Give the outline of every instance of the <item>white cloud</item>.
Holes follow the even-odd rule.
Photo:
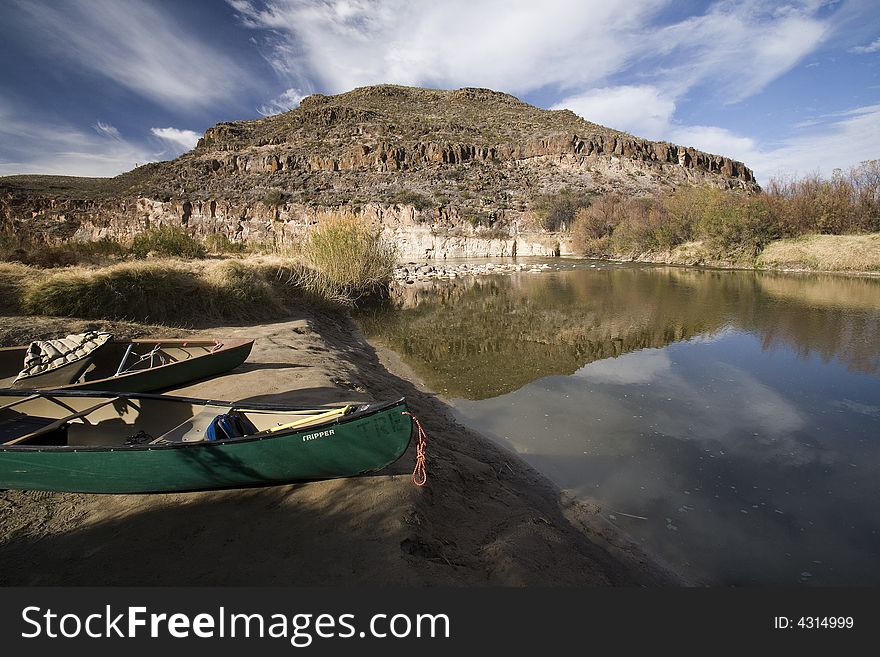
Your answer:
[[[880,51],[880,38],[878,38],[866,46],[859,46],[851,48],[850,52],[858,54],[868,54]]]
[[[736,134],[724,128],[713,126],[673,126],[668,129],[665,138],[669,141],[688,146],[692,146],[707,153],[723,155],[737,159],[744,159],[734,154],[740,153],[751,154],[756,153],[757,145],[754,139]]]
[[[202,135],[192,130],[187,130],[170,127],[164,128],[154,128],[149,129],[154,136],[180,147],[186,150],[190,150],[196,146],[198,141]]]
[[[703,126],[676,126],[670,130],[669,139],[678,143],[690,145],[710,152],[723,154],[743,161],[754,170],[758,183],[765,184],[772,177],[789,177],[815,173],[829,177],[836,168],[846,169],[864,160],[877,159],[880,154],[880,104],[860,107],[828,117],[823,121],[803,126],[815,128],[809,132],[799,132],[774,144],[763,145],[748,137],[736,134],[722,128]]]
[[[797,142],[779,145],[776,151],[759,149],[754,140],[711,125],[681,126],[674,113],[686,103],[687,93],[707,95],[722,103],[735,103],[757,93],[815,51],[835,31],[835,15],[823,0],[793,0],[783,5],[755,0],[717,0],[702,13],[663,23],[659,16],[671,0],[635,0],[631,2],[545,0],[537,4],[531,0],[448,0],[442,4],[425,0],[228,0],[243,25],[259,31],[261,52],[279,74],[306,89],[310,83],[333,94],[359,86],[384,82],[435,87],[484,86],[521,95],[540,92],[565,98],[553,107],[568,107],[591,121],[653,139],[663,139],[740,159],[764,172],[774,166],[768,158],[774,153],[787,155]],[[260,108],[263,113],[277,109],[270,103]],[[759,165],[748,158],[757,155]]]
[[[117,128],[109,124],[103,122],[99,120],[93,127],[98,134],[118,140],[122,138]]]
[[[815,16],[821,3],[799,0],[782,7],[753,0],[720,0],[704,13],[658,27],[654,21],[670,0],[635,0],[628,2],[545,0],[539,3],[528,0],[448,0],[442,3],[414,0],[324,0],[227,0],[246,27],[263,30],[262,51],[275,70],[293,80],[313,79],[330,92],[342,92],[358,86],[386,82],[440,87],[483,86],[520,94],[548,88],[568,91],[608,85],[609,79],[647,61],[652,71],[646,83],[662,89],[665,98],[673,100],[698,83],[709,83],[727,101],[734,102],[757,92],[814,50],[828,34],[831,22]]]
[[[684,126],[674,123],[675,102],[659,89],[649,85],[600,88],[566,99],[555,105],[553,109],[570,109],[587,120],[650,139],[667,141],[686,146],[693,146],[709,153],[724,155],[741,159],[735,154],[754,154],[758,150],[755,141],[751,138],[737,135],[721,127],[709,126]]]
[[[262,116],[268,116],[285,112],[293,109],[297,107],[305,96],[299,89],[293,88],[289,88],[279,96],[260,106],[257,110]]]
[[[661,139],[666,133],[675,110],[675,103],[671,98],[666,98],[660,90],[650,85],[595,88],[585,93],[567,98],[554,105],[552,109],[569,109],[590,121],[650,139]]]
[[[135,0],[120,2],[113,0],[69,0],[63,3],[34,3],[17,0],[17,6],[29,20],[30,38],[42,48],[56,54],[55,66],[69,65],[102,75],[142,96],[163,105],[181,108],[203,107],[231,97],[247,84],[247,79],[236,62],[217,48],[201,41],[191,32],[184,29],[154,6]]]
[[[771,176],[804,174],[816,171],[827,176],[836,168],[846,169],[864,160],[877,159],[880,154],[880,104],[855,108],[840,115],[822,126],[820,131],[787,139],[774,147],[765,150],[761,149],[751,157],[756,171],[761,171],[765,180]]]
[[[0,175],[9,175],[29,173],[104,177],[112,176],[131,169],[137,164],[142,164],[159,159],[163,155],[124,140],[111,125],[101,122],[90,128],[81,129],[66,123],[41,119],[0,98]],[[103,125],[105,130],[99,129],[97,125]]]
[[[644,28],[667,0],[636,0],[619,4],[598,0],[577,1],[547,0],[537,4],[531,0],[448,0],[442,3],[404,0],[345,0],[318,2],[303,0],[229,0],[245,26],[264,30],[264,54],[277,71],[299,82],[306,76],[330,92],[342,92],[358,86],[386,82],[448,87],[463,86],[485,86],[521,94],[550,84],[563,89],[583,88],[623,68],[641,52]]]
[[[672,362],[666,349],[645,349],[640,351],[633,352],[616,357],[592,362],[579,369],[574,375],[597,383],[603,383],[624,385],[641,384],[649,383],[669,373],[672,367]]]
[[[830,21],[816,18],[817,4],[810,2],[791,3],[784,12],[776,5],[753,0],[733,2],[725,0],[715,3],[704,15],[691,17],[658,30],[649,36],[647,52],[664,54],[669,64],[660,76],[661,86],[676,96],[699,84],[704,84],[723,102],[737,102],[760,91],[769,83],[792,68],[822,42],[830,30]]]

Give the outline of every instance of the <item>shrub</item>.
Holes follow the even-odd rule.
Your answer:
[[[122,259],[128,254],[128,250],[122,243],[115,239],[108,237],[104,237],[98,240],[86,242],[80,242],[68,243],[73,249],[87,258],[96,259]]]
[[[610,253],[634,255],[669,250],[700,237],[715,257],[740,259],[753,257],[779,232],[773,217],[771,204],[765,195],[749,196],[707,187],[686,187],[662,198],[636,198],[626,199],[614,194],[605,195],[595,200],[590,207],[579,210],[572,231],[574,248],[586,255],[606,255]]]
[[[434,207],[434,203],[427,197],[417,192],[410,190],[401,190],[394,194],[389,200],[391,204],[406,205],[413,205],[418,211],[429,209]]]
[[[264,204],[270,207],[278,207],[284,205],[287,199],[287,194],[283,191],[279,189],[272,189],[266,193],[263,199]]]
[[[150,255],[165,257],[196,258],[203,258],[206,253],[205,247],[180,227],[170,226],[162,226],[149,229],[135,236],[130,248],[130,253],[136,258],[144,258]]]
[[[578,211],[582,208],[588,207],[591,202],[591,194],[576,191],[570,188],[565,188],[556,193],[540,196],[535,203],[535,209],[542,228],[548,231],[554,231],[564,230],[572,224]]]
[[[611,235],[614,229],[621,221],[624,211],[624,201],[618,194],[607,194],[597,198],[590,206],[577,209],[572,230],[576,228],[586,239],[597,239]]]
[[[188,313],[197,313],[206,298],[203,287],[191,273],[179,266],[171,266],[167,263],[126,263],[99,270],[67,270],[51,275],[29,287],[24,295],[23,304],[26,313],[78,317],[93,319],[101,318],[164,322],[177,320],[176,314],[186,307]]]
[[[781,236],[790,237],[813,233],[840,234],[880,231],[880,160],[869,160],[851,168],[846,172],[836,169],[830,180],[814,174],[798,179],[771,179],[764,196],[770,206],[771,213]]]
[[[108,237],[93,241],[70,241],[60,244],[47,244],[25,239],[17,239],[11,236],[0,237],[0,260],[20,263],[43,268],[65,267],[80,264],[105,264],[109,261],[124,258],[128,250],[119,242]]]
[[[713,255],[724,258],[753,258],[758,255],[765,245],[778,236],[778,231],[770,212],[770,207],[763,197],[744,198],[714,190],[710,200],[703,209],[697,228],[699,236],[703,238]]]
[[[664,234],[668,221],[668,214],[662,204],[652,199],[631,199],[626,202],[621,220],[615,229],[611,237],[611,243],[615,251],[623,253],[639,254],[667,247],[661,241],[659,235]]]
[[[319,222],[309,233],[303,245],[303,257],[306,264],[321,274],[329,287],[349,298],[354,299],[386,287],[390,281],[396,264],[396,247],[383,238],[379,229],[363,224],[356,216],[348,214],[327,214],[319,218]]]

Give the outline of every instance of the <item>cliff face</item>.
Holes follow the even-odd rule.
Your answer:
[[[105,235],[126,238],[148,226],[166,223],[183,225],[199,236],[220,232],[233,239],[281,244],[298,238],[324,209],[343,207],[381,224],[389,236],[398,242],[405,257],[440,257],[554,253],[556,243],[535,228],[533,209],[538,197],[567,187],[593,193],[616,191],[643,196],[680,185],[703,184],[748,191],[757,188],[752,173],[743,163],[669,143],[653,142],[587,122],[568,111],[543,111],[506,94],[480,89],[442,91],[384,85],[362,88],[336,96],[309,96],[296,110],[259,120],[222,123],[208,129],[196,148],[173,161],[148,165],[109,180],[24,176],[0,178],[0,229],[27,232],[45,240],[98,238]]]

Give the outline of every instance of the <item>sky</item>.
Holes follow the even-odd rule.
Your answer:
[[[109,177],[146,162],[171,159],[192,148],[203,131],[218,122],[259,117],[293,109],[306,94],[336,94],[369,84],[392,83],[436,88],[485,87],[510,93],[540,108],[569,108],[588,120],[654,140],[664,140],[745,161],[764,185],[772,178],[831,173],[880,156],[880,3],[876,0],[713,0],[205,0],[2,0],[0,14],[0,176],[26,172]]]

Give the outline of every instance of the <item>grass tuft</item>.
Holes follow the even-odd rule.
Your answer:
[[[354,300],[377,292],[389,285],[397,260],[396,246],[383,238],[379,228],[367,225],[354,214],[328,213],[320,216],[318,224],[309,232],[302,246],[302,256],[305,264],[319,274],[306,284],[319,289],[323,288],[322,295],[333,298],[340,296]]]
[[[187,258],[203,258],[206,254],[205,246],[190,235],[183,228],[168,225],[151,228],[134,236],[129,252],[136,258],[145,258],[149,256]]]

